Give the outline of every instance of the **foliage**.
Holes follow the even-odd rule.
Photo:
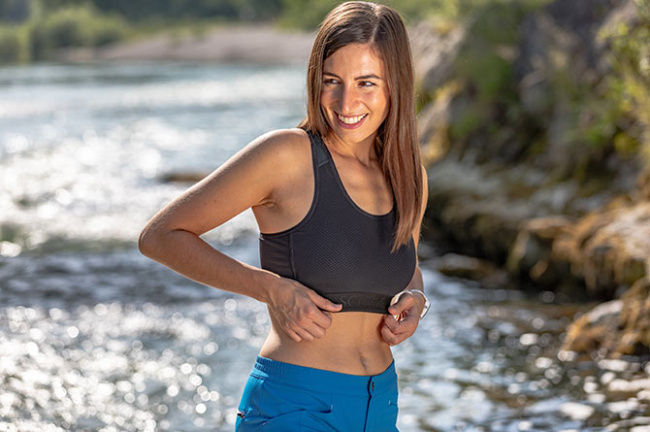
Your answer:
[[[621,24],[613,28],[606,28],[599,35],[600,40],[609,44],[610,52],[610,61],[615,72],[607,77],[608,98],[610,104],[617,112],[616,124],[620,131],[616,136],[614,144],[619,152],[629,153],[637,147],[642,153],[646,164],[646,170],[650,171],[650,4],[642,0],[636,0],[638,19],[630,25]]]
[[[66,7],[47,14],[43,14],[42,18],[30,22],[30,40],[33,59],[44,59],[50,57],[56,49],[74,47],[94,47],[104,45],[119,40],[126,35],[126,27],[124,21],[117,16],[105,15],[98,13],[89,7]]]
[[[281,17],[281,24],[287,27],[304,29],[305,30],[314,30],[333,7],[341,2],[337,0],[316,0],[310,1],[308,5],[304,0],[283,0],[284,10]]]
[[[56,50],[61,48],[96,47],[120,40],[127,34],[127,27],[123,19],[118,16],[99,13],[90,6],[70,6],[50,11],[51,3],[46,8],[41,3],[34,1],[31,7],[32,16],[30,20],[20,25],[0,25],[0,62],[5,63],[49,59]]]
[[[460,17],[465,10],[465,19],[468,27],[467,40],[462,47],[455,65],[455,76],[463,80],[471,90],[473,101],[467,112],[457,117],[451,127],[455,138],[463,139],[498,122],[494,116],[508,111],[512,106],[517,104],[517,91],[512,68],[516,50],[519,40],[519,25],[526,14],[548,2],[538,0],[514,2],[505,0],[458,0],[446,2],[448,13]]]
[[[0,26],[0,63],[22,63],[29,60],[29,49],[27,41],[27,33],[25,28],[14,26]]]

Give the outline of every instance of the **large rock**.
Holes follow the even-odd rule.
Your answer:
[[[416,79],[419,90],[425,93],[434,93],[441,86],[451,79],[458,53],[466,37],[466,27],[462,25],[455,25],[438,21],[422,21],[411,30],[409,34],[411,42],[412,54],[416,61],[414,66]]]
[[[552,114],[558,90],[557,85],[558,73],[570,81],[566,85],[595,85],[610,69],[605,59],[602,45],[597,38],[597,34],[605,23],[611,24],[611,15],[619,16],[621,7],[635,4],[633,0],[564,0],[553,2],[540,12],[528,16],[521,25],[523,39],[515,65],[515,77],[518,83],[521,100],[525,109],[532,115],[547,117]]]
[[[446,84],[437,91],[435,99],[425,107],[418,117],[418,132],[424,165],[429,166],[444,157],[445,157],[450,148],[449,135],[449,126],[451,119],[451,108],[455,97],[461,92],[461,85],[457,82],[451,82]]]
[[[563,350],[571,351],[588,355],[592,352],[597,350],[610,357],[630,356],[631,355],[646,358],[650,357],[650,278],[645,277],[640,279],[625,293],[621,299],[608,302],[599,305],[582,315],[572,323],[567,332],[567,336],[563,345]]]
[[[614,297],[617,290],[628,288],[638,280],[650,274],[650,201],[631,202],[624,197],[611,203],[601,210],[588,214],[557,238],[552,246],[554,259],[569,262],[572,273],[583,278],[588,292],[597,296]]]
[[[523,223],[508,258],[507,265],[508,271],[520,279],[532,281],[535,285],[542,286],[548,289],[555,289],[565,281],[570,272],[566,263],[555,260],[553,254],[553,244],[556,239],[566,233],[572,225],[572,220],[564,216],[535,217]],[[576,284],[576,281],[570,281],[571,284]]]
[[[531,238],[537,235],[529,232],[531,228],[537,230],[534,220],[548,217],[555,220],[577,218],[602,206],[613,198],[613,192],[605,190],[596,193],[581,190],[575,181],[556,182],[545,186],[546,174],[543,170],[527,166],[506,167],[496,164],[471,164],[472,157],[467,155],[468,161],[451,151],[445,158],[427,168],[430,187],[428,208],[425,217],[425,229],[436,234],[436,238],[445,242],[453,250],[465,254],[489,259],[501,266],[509,260],[513,261],[510,268],[516,276],[530,272],[526,263],[517,264],[518,257],[509,258],[517,243],[524,242],[517,237],[526,233]],[[546,247],[535,246],[535,257],[527,257],[525,262],[538,262],[548,255],[549,243]],[[558,277],[570,276],[570,272],[566,271]],[[546,242],[553,242],[547,238]]]

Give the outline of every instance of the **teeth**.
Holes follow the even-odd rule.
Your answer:
[[[367,114],[363,114],[365,115],[350,117],[345,117],[341,115],[337,115],[340,121],[341,121],[346,124],[350,125],[355,124],[361,121]]]

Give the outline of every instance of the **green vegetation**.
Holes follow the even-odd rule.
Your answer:
[[[117,16],[100,14],[90,7],[85,6],[81,7],[68,7],[56,10],[50,14],[43,14],[43,17],[30,24],[30,38],[32,53],[35,59],[48,59],[56,49],[74,47],[98,47],[122,39],[126,33],[126,26],[123,19]]]
[[[23,10],[16,8],[17,1],[8,0],[0,0],[0,12],[3,20],[0,24],[0,63],[23,62],[48,59],[59,49],[68,48],[98,47],[120,40],[125,37],[128,31],[128,27],[124,19],[118,15],[98,12],[90,3],[78,6],[70,5],[55,9],[49,3],[47,8],[37,1],[33,0],[24,15]]]
[[[641,151],[646,165],[646,170],[650,173],[650,3],[642,0],[636,0],[639,16],[633,26],[629,26],[622,24],[599,35],[601,41],[609,43],[610,47],[610,61],[616,73],[610,74],[607,78],[608,117],[600,118],[601,122],[612,124],[615,128],[614,145],[617,152],[626,155]]]
[[[15,63],[22,63],[27,62],[30,58],[30,51],[27,45],[27,33],[25,28],[17,26],[0,27],[0,63],[4,62]]]
[[[462,18],[468,24],[467,39],[462,47],[455,65],[455,78],[463,81],[471,95],[472,102],[467,108],[449,127],[453,139],[465,140],[476,134],[491,136],[500,132],[494,125],[515,120],[508,117],[509,113],[521,111],[517,108],[518,98],[515,80],[513,76],[513,62],[520,36],[519,25],[525,15],[547,4],[551,0],[531,0],[515,2],[504,0],[475,0],[471,1],[459,1],[458,5],[465,3],[464,8],[458,10],[448,5],[447,10],[455,19]]]

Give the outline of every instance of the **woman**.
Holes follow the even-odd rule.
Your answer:
[[[308,115],[297,129],[274,131],[253,141],[218,169],[167,206],[150,221],[140,237],[140,251],[197,282],[254,298],[267,304],[272,326],[244,391],[237,418],[237,430],[291,431],[296,430],[395,431],[397,415],[397,380],[390,348],[412,335],[428,305],[422,290],[422,278],[415,253],[427,196],[426,174],[420,162],[415,123],[412,66],[407,34],[398,13],[387,7],[365,2],[347,2],[334,9],[321,24],[308,65]],[[260,230],[261,270],[219,253],[199,237],[248,208],[252,208]]]

